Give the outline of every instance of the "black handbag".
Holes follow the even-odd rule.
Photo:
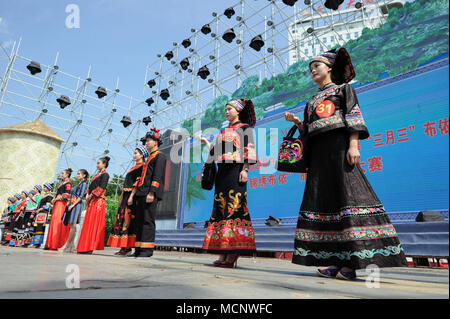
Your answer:
[[[294,172],[307,173],[307,161],[305,149],[306,143],[306,139],[303,134],[299,131],[299,135],[296,139],[294,135],[298,128],[295,124],[288,132],[287,136],[283,138],[283,141],[280,146],[278,154],[277,162],[275,168],[279,171],[290,172]]]
[[[201,185],[202,189],[209,190],[210,190],[214,187],[215,179],[217,171],[217,168],[215,163],[213,159],[210,157],[204,164],[201,171]]]

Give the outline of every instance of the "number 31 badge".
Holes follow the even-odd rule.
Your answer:
[[[320,117],[326,117],[330,116],[334,113],[335,109],[335,106],[333,102],[329,100],[324,100],[323,102],[318,105],[317,106],[315,110],[316,114]]]

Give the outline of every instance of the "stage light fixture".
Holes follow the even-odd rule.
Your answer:
[[[174,55],[172,51],[168,51],[165,55],[165,57],[168,58],[166,59],[170,61],[173,57]]]
[[[310,26],[307,30],[308,31],[306,32],[310,34],[314,32],[314,29],[311,27]]]
[[[213,17],[216,17],[217,15],[216,11],[215,13],[214,11],[212,14]]]
[[[272,26],[273,25],[273,21],[268,21],[267,24],[268,26]]]
[[[195,51],[192,47],[191,49],[190,47],[189,52],[193,53]]]
[[[160,96],[165,102],[170,96],[168,89],[163,89],[162,91],[161,89]]]
[[[237,44],[241,44],[243,42],[239,39],[237,40],[236,41]]]
[[[257,35],[259,36],[254,37],[251,41],[249,46],[255,50],[259,52],[264,45],[264,42],[261,36],[262,35]]]
[[[340,5],[345,1],[343,0],[326,0],[324,4],[325,7],[329,9],[336,10],[338,9]],[[360,2],[357,2],[355,5],[355,6],[358,10],[361,6],[361,4]],[[359,7],[358,8],[358,3],[359,3]]]
[[[148,117],[144,117],[143,120],[142,120],[145,125],[148,126],[149,122],[150,124],[151,122],[152,121],[150,116],[146,116]]]
[[[32,75],[34,75],[41,72],[41,68],[39,63],[35,61],[31,61],[29,65],[26,67]]]
[[[69,105],[71,104],[69,97],[65,96],[66,95],[61,95],[60,97],[55,100],[59,103],[61,109],[63,109]]]
[[[188,89],[186,92],[187,95],[190,95],[191,93]]]
[[[304,3],[306,5],[310,5],[311,3],[311,1],[309,0],[305,0]]]
[[[180,65],[183,70],[187,70],[187,69],[190,64],[188,58],[183,58],[185,59],[181,60]]]
[[[238,70],[240,67],[240,65],[235,65],[235,69]]]
[[[229,8],[228,8],[224,11],[224,15],[227,16],[228,19],[230,19],[235,13],[234,9],[231,7]]]
[[[282,0],[283,3],[289,6],[293,6],[297,1],[298,0]]]
[[[147,83],[150,88],[151,88],[156,85],[156,81],[153,79],[152,79],[147,82]]]
[[[191,41],[188,39],[184,39],[186,40],[183,40],[182,44],[184,48],[188,48],[191,44]]]
[[[362,3],[361,2],[357,2],[355,5],[355,6],[356,9],[360,9],[362,7]],[[338,8],[334,9],[335,10]]]
[[[208,78],[208,81],[210,84],[214,82],[214,80],[210,78],[209,80]]]
[[[211,60],[215,59],[215,56],[214,55],[210,55],[209,57]]]
[[[205,24],[201,29],[201,32],[206,35],[207,34],[211,32],[211,28],[210,28],[209,24]]]
[[[145,103],[149,106],[150,106],[154,103],[154,99],[151,97],[147,99],[146,98]]]
[[[242,19],[242,17],[241,16],[237,16],[236,19],[237,21],[241,21]]]
[[[215,33],[211,33],[211,37],[215,38],[216,36],[216,34]]]
[[[226,30],[222,37],[226,42],[231,43],[236,36],[236,34],[234,32],[233,28]]]
[[[266,50],[270,53],[273,53],[273,48],[271,47]]]
[[[198,72],[197,75],[201,77],[202,79],[206,79],[210,74],[210,72],[206,65],[202,67],[201,67]]]
[[[111,129],[110,127],[108,130],[109,133],[112,133],[113,131],[112,127]]]
[[[123,116],[122,120],[120,121],[123,125],[125,129],[127,127],[132,123],[130,117],[128,116]]]
[[[95,92],[97,95],[99,99],[100,99],[107,95],[106,89],[100,86],[99,86],[97,90]]]

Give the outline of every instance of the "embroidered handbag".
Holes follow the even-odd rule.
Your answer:
[[[299,132],[299,136],[296,138],[293,137],[298,128],[295,124],[289,131],[286,137],[284,137],[279,149],[277,162],[276,165],[276,169],[280,171],[290,172],[294,172],[307,173],[307,161],[305,157],[305,139],[301,132]]]
[[[202,168],[201,175],[201,187],[206,190],[211,190],[214,186],[217,169],[215,162],[209,158],[204,164]]]

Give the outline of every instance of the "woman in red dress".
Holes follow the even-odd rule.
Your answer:
[[[76,250],[78,253],[91,254],[95,250],[104,250],[105,235],[106,209],[105,194],[109,178],[109,174],[105,170],[108,166],[110,158],[107,156],[97,160],[97,169],[99,172],[92,179],[86,194],[86,200],[87,204],[85,218]]]
[[[66,243],[69,233],[69,227],[65,225],[62,221],[62,217],[64,213],[68,200],[70,196],[70,192],[72,187],[69,179],[73,170],[69,168],[62,171],[61,178],[64,182],[58,187],[57,191],[56,196],[52,201],[53,207],[51,215],[51,220],[46,243],[44,248],[52,250],[57,250],[62,247]]]

